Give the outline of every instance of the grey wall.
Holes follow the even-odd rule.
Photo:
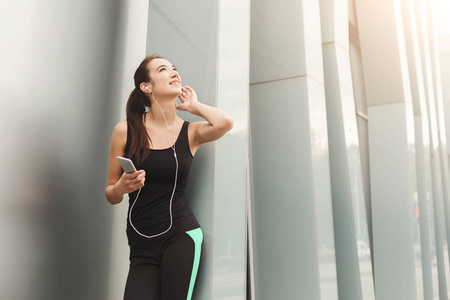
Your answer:
[[[0,217],[1,256],[0,287],[3,299],[106,299],[111,236],[112,206],[106,202],[104,195],[110,136],[115,122],[112,117],[117,114],[118,103],[113,94],[117,62],[116,56],[117,32],[122,24],[118,22],[122,1],[65,1],[43,0],[39,1],[2,1],[0,24],[0,125],[2,168],[0,187],[2,191]]]

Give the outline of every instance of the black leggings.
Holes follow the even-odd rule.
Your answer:
[[[153,241],[143,246],[132,246],[130,249],[130,267],[125,290],[124,300],[190,300],[192,296],[194,286],[200,260],[201,248],[203,237],[201,229],[197,228],[162,240]]]

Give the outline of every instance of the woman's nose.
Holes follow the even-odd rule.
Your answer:
[[[181,79],[179,75],[177,74],[179,73],[175,73],[170,77],[172,81],[173,80],[175,80],[173,79],[181,81]]]

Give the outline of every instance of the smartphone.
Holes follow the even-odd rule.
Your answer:
[[[125,173],[132,173],[137,171],[133,163],[130,159],[119,156],[117,156],[117,158],[119,162]]]

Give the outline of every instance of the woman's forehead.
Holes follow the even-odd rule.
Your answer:
[[[169,61],[163,58],[156,58],[152,60],[151,59],[149,66],[151,70],[155,70],[159,67],[165,65],[163,66],[170,67],[172,66],[172,63]]]

